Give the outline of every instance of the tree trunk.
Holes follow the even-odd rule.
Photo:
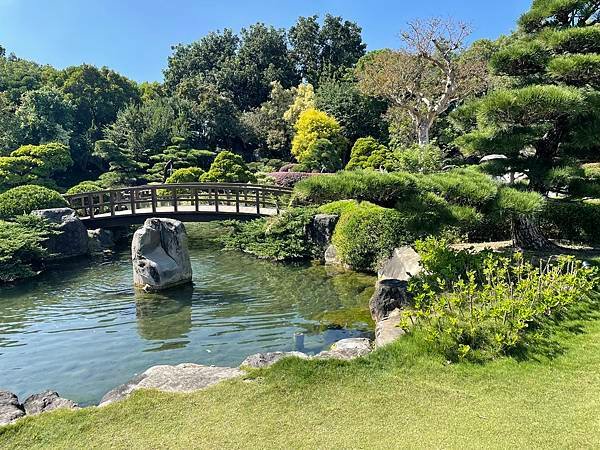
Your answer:
[[[431,125],[428,119],[417,123],[417,131],[418,145],[423,146],[430,144],[430,131]]]
[[[537,220],[531,217],[523,216],[513,216],[511,226],[511,232],[514,246],[524,250],[552,250],[557,248],[557,246],[545,237],[538,225]]]

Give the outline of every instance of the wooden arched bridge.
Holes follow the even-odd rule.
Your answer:
[[[109,228],[142,223],[149,217],[173,218],[185,222],[201,222],[232,219],[247,220],[260,217],[277,215],[289,202],[292,189],[265,185],[226,183],[181,183],[137,186],[76,194],[65,196],[71,208],[75,210],[87,228]]]

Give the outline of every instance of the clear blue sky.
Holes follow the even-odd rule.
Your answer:
[[[531,0],[273,0],[0,0],[0,45],[21,57],[60,68],[85,63],[109,67],[137,81],[162,80],[162,70],[166,65],[171,45],[191,42],[198,39],[210,31],[227,27],[236,30],[258,21],[286,28],[293,24],[298,16],[331,13],[357,22],[362,26],[364,39],[370,49],[397,46],[399,33],[407,21],[418,17],[449,16],[470,22],[474,28],[474,37],[494,38],[514,29],[517,17],[530,7]]]

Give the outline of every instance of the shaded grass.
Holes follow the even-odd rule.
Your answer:
[[[354,362],[284,360],[271,369],[251,372],[246,380],[236,380],[193,394],[172,394],[141,390],[125,401],[102,408],[88,408],[78,411],[60,411],[22,420],[0,430],[0,448],[407,448],[495,448],[516,447],[539,448],[590,448],[600,446],[600,320],[588,314],[587,321],[567,317],[551,340],[562,351],[549,355],[541,352],[525,360],[506,358],[482,365],[465,363],[449,364],[438,356],[425,353],[417,340],[408,338]]]

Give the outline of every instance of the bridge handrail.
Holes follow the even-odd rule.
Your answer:
[[[135,215],[139,205],[149,204],[154,214],[160,206],[164,208],[164,203],[170,202],[174,212],[178,212],[178,207],[188,202],[198,211],[202,201],[206,200],[206,205],[214,206],[215,213],[219,213],[219,205],[235,206],[236,212],[240,213],[242,207],[247,208],[255,208],[255,215],[261,215],[261,208],[274,207],[279,214],[281,206],[280,198],[290,196],[293,190],[290,188],[268,185],[237,183],[175,183],[171,184],[152,184],[94,191],[65,195],[64,197],[79,216],[94,218],[97,215],[110,213],[113,217],[120,211],[129,210],[131,215]]]

